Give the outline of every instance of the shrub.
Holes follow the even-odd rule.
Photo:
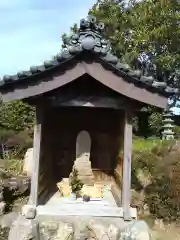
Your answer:
[[[175,137],[178,138],[180,137],[180,126],[175,126],[174,129]]]
[[[82,189],[83,185],[83,184],[79,178],[78,177],[78,171],[74,168],[71,174],[70,175],[70,185],[73,193],[77,193]]]
[[[180,154],[180,143],[175,143],[175,141],[165,141],[151,149],[152,150],[147,151],[147,149],[139,151],[134,152],[133,156],[132,173],[132,183],[134,188],[139,189],[144,188],[145,196],[145,201],[148,205],[151,213],[159,218],[163,218],[167,220],[174,220],[180,218]],[[138,177],[138,169],[149,172],[151,176],[151,181],[148,186],[142,184]]]
[[[9,159],[5,161],[5,165],[4,167],[5,171],[10,172],[8,173],[12,176],[22,175],[23,171],[23,164],[24,164],[23,160],[15,159]]]
[[[22,159],[24,156],[27,149],[32,147],[33,143],[32,137],[31,135],[31,131],[29,130],[25,130],[15,134],[6,141],[5,143],[8,148],[9,150],[10,148],[9,155],[10,160],[12,158]]]
[[[11,229],[7,228],[4,228],[0,227],[0,240],[7,240],[8,239],[9,231]]]

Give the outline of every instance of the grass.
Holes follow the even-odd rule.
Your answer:
[[[154,147],[157,145],[158,145],[162,144],[162,140],[158,139],[146,139],[146,140],[142,138],[137,138],[133,140],[133,150],[136,151],[141,151],[141,150],[145,151],[149,151]]]

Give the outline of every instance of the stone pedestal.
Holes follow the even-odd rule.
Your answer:
[[[79,178],[84,184],[89,185],[93,185],[94,183],[94,178],[91,166],[91,161],[90,163],[88,154],[85,153],[74,162],[74,166],[73,166],[78,172],[78,176]]]
[[[0,215],[1,217],[4,213],[5,208],[6,204],[5,202],[1,201],[0,204]]]
[[[33,156],[33,148],[29,148],[26,153],[24,158],[24,162],[23,171],[28,177],[31,177],[32,172]]]
[[[89,133],[86,131],[82,131],[78,134],[76,144],[76,160],[75,160],[73,168],[75,168],[78,172],[78,176],[79,178],[84,184],[89,185],[93,185],[94,183],[94,178],[91,166],[90,157],[91,143],[91,139]]]
[[[26,219],[34,219],[36,216],[36,206],[30,205],[24,205],[22,208],[22,215],[26,217]]]

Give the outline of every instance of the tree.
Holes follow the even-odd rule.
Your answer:
[[[150,126],[151,135],[159,135],[161,136],[162,129],[163,125],[163,121],[162,123],[163,118],[162,113],[161,113],[154,111],[153,111],[149,118],[149,122]]]
[[[112,51],[123,61],[127,62],[133,67],[140,67],[144,69],[145,64],[148,72],[144,70],[144,74],[150,74],[160,81],[164,81],[173,86],[180,88],[179,84],[180,76],[180,52],[179,48],[180,42],[180,29],[179,25],[180,17],[180,2],[175,0],[150,0],[136,1],[130,0],[128,5],[124,3],[128,1],[116,0],[98,0],[89,11],[89,14],[96,16],[98,20],[104,22],[105,26],[105,31],[106,37],[110,40],[112,47]],[[78,30],[77,24],[74,24],[70,31],[76,33]],[[67,36],[65,33],[62,37],[63,43],[66,42]]]
[[[35,113],[34,108],[26,104],[21,101],[13,101],[15,102],[6,103],[0,102],[0,125],[1,129],[17,131],[22,131],[26,129],[30,129],[33,127],[34,123],[34,119]]]
[[[96,4],[92,8],[88,13],[95,15],[100,20],[104,22],[106,26],[106,34],[111,42],[113,50],[120,59],[127,62],[133,67],[144,67],[144,64],[149,71],[143,73],[153,75],[157,80],[166,82],[172,86],[180,89],[180,73],[179,69],[180,65],[180,52],[179,48],[180,42],[180,30],[179,26],[180,14],[180,5],[179,1],[173,0],[155,0],[131,1],[127,8],[123,3],[123,1],[111,0],[98,0]],[[175,105],[176,101],[171,102]],[[176,100],[179,96],[176,96]]]
[[[105,35],[110,41],[113,53],[117,55],[121,61],[130,64],[132,68],[140,68],[143,70],[143,74],[152,76],[159,81],[165,81],[172,87],[176,87],[180,90],[180,29],[179,25],[180,17],[180,1],[172,0],[150,0],[136,1],[130,0],[127,6],[127,1],[117,0],[97,0],[97,4],[96,2],[89,11],[89,14],[96,16],[98,20],[104,22],[105,26]],[[153,112],[150,116],[149,123],[150,132],[157,134],[160,130],[162,121],[162,115],[152,108],[148,108]],[[175,105],[179,96],[177,94],[169,106]],[[77,24],[75,24],[71,31],[76,33],[78,31]],[[63,42],[65,42],[67,35],[63,35]]]
[[[180,1],[172,0],[146,0],[140,1],[130,0],[127,6],[127,1],[119,0],[98,0],[89,11],[89,14],[96,16],[98,20],[103,21],[106,27],[105,31],[106,36],[110,41],[112,46],[112,50],[120,59],[122,61],[130,64],[132,68],[141,68],[144,75],[151,75],[159,81],[166,81],[170,86],[180,88],[180,52],[179,48],[180,42],[180,29],[179,25],[180,17]],[[77,24],[74,24],[70,31],[76,33],[78,30]],[[65,33],[62,37],[64,48],[66,45],[67,35]],[[173,106],[180,95],[176,95],[171,104]]]
[[[174,0],[156,0],[130,1],[129,7],[125,7],[122,1],[108,0],[99,0],[92,8],[89,13],[95,15],[100,20],[106,23],[106,36],[110,39],[113,50],[120,59],[128,63],[133,67],[137,67],[139,61],[142,68],[144,64],[150,70],[149,73],[143,72],[146,74],[151,74],[159,81],[166,81],[170,86],[180,88],[180,52],[179,48],[180,42],[180,29],[179,25],[180,15],[180,3]],[[151,112],[149,119],[149,130],[151,134],[159,134],[162,127],[162,114],[158,112],[153,108],[149,108]],[[169,106],[172,106],[176,104],[179,97],[177,94]],[[138,129],[142,134],[142,128]]]

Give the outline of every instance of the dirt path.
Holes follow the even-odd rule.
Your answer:
[[[152,240],[180,240],[180,225],[174,224],[176,223],[170,224],[165,224],[161,221],[155,221],[153,218],[149,217],[145,217],[147,218],[142,218],[142,220],[145,220],[149,226],[151,230]]]

